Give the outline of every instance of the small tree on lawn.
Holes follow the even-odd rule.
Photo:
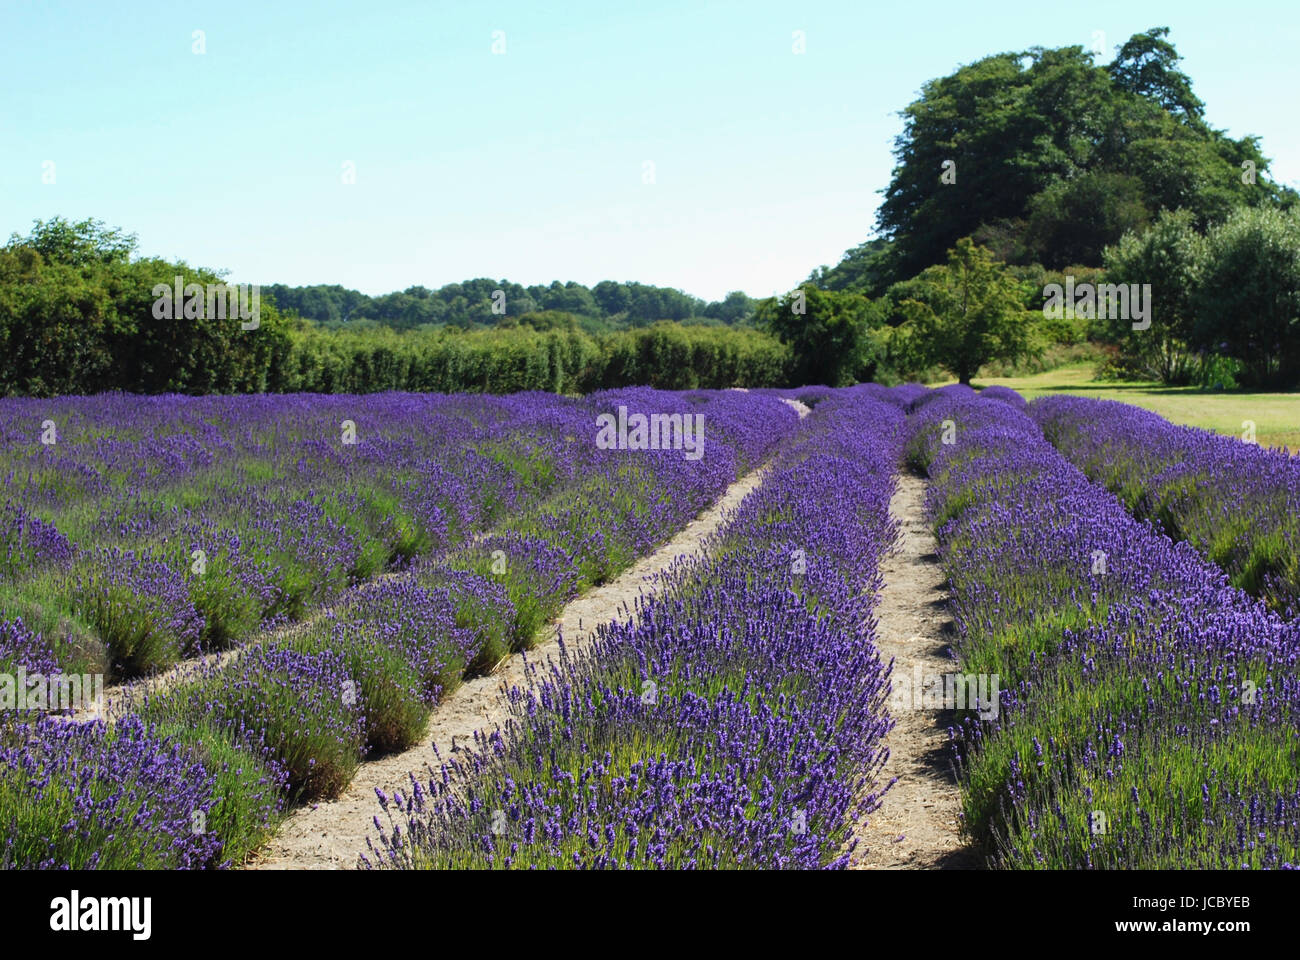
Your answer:
[[[938,365],[954,374],[962,384],[968,384],[984,363],[995,360],[1014,362],[1032,353],[1033,315],[1023,306],[1025,295],[1018,280],[984,248],[967,238],[962,238],[948,253],[948,263],[928,268],[911,281],[912,297],[901,302],[906,319],[907,339],[917,354],[916,359],[923,366]]]

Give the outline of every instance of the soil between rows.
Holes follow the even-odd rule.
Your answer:
[[[983,859],[961,836],[961,795],[949,758],[947,716],[931,709],[894,709],[895,724],[884,742],[891,752],[883,771],[883,784],[897,777],[877,809],[854,832],[860,843],[850,863],[853,869],[972,869],[981,867]],[[899,524],[898,541],[881,566],[884,585],[876,607],[877,641],[883,659],[894,658],[892,678],[911,684],[918,666],[924,678],[954,672],[956,665],[949,648],[946,578],[936,559],[937,544],[923,511],[927,481],[906,472],[901,475],[889,509]]]

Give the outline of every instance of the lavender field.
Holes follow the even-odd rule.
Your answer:
[[[418,739],[433,708],[463,677],[481,674],[530,644],[538,630],[577,592],[607,580],[680,527],[793,433],[798,416],[776,397],[626,390],[575,401],[544,394],[493,398],[417,396],[242,398],[106,397],[49,402],[5,401],[0,409],[5,503],[0,643],[6,762],[0,805],[6,866],[210,866],[241,862],[269,833],[285,807],[338,793],[367,754],[400,750]],[[601,449],[592,426],[599,411],[629,406],[647,415],[702,416],[708,424],[707,455],[688,460],[681,451]],[[86,679],[75,687],[45,682],[51,676]]]
[[[938,845],[989,868],[1276,868],[1300,864],[1300,798],[1295,749],[1300,692],[1295,457],[1174,425],[1129,406],[1059,397],[1029,403],[1009,389],[860,387],[671,392],[639,388],[593,394],[143,397],[122,394],[0,402],[0,862],[9,869],[305,867],[285,845],[302,823],[336,833],[341,865],[382,870],[480,868],[808,869],[873,866],[882,844],[898,844],[919,868]],[[907,588],[881,573],[906,522],[934,531],[950,670],[927,675],[881,650],[895,622],[877,615],[883,592]],[[944,742],[930,790],[950,793],[961,816],[943,822],[906,798],[916,721]],[[429,732],[462,713],[470,690],[486,704],[447,753]],[[561,623],[584,599],[608,596],[619,608],[567,638]],[[900,477],[927,483],[922,517],[899,515]],[[909,824],[896,838],[873,829],[881,819]]]

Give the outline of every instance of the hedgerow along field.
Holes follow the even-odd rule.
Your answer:
[[[545,394],[473,396],[104,397],[0,401],[5,510],[0,674],[105,673],[113,706],[95,713],[30,704],[3,712],[0,814],[6,867],[233,867],[250,861],[293,809],[338,795],[366,760],[407,750],[458,683],[528,649],[571,597],[609,580],[669,539],[741,476],[762,468],[760,484],[708,539],[706,552],[648,585],[628,615],[600,627],[594,642],[531,666],[531,682],[508,697],[507,718],[436,768],[412,772],[409,790],[375,797],[375,831],[356,864],[373,868],[830,868],[847,866],[861,843],[857,828],[888,797],[893,665],[881,659],[872,611],[884,585],[877,568],[898,531],[889,503],[901,470],[929,477],[928,515],[951,586],[954,673],[999,677],[996,708],[943,712],[965,813],[962,832],[994,868],[1276,867],[1300,863],[1294,755],[1297,647],[1294,512],[1296,458],[1169,424],[1126,407],[1079,416],[1067,400],[1026,402],[1009,389],[867,387],[673,393],[624,389],[576,400]],[[598,446],[596,416],[618,410],[703,416],[704,454]],[[1255,542],[1241,542],[1242,514],[1275,518]],[[1240,510],[1215,510],[1185,492],[1205,487]],[[785,399],[813,408],[802,420]]]

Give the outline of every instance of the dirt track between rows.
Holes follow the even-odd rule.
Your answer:
[[[895,726],[884,741],[890,752],[881,785],[897,778],[878,808],[854,832],[860,843],[850,866],[856,869],[968,869],[981,867],[982,859],[961,836],[961,794],[952,771],[946,730],[950,716],[930,709],[894,709]],[[883,659],[894,659],[893,678],[911,684],[918,666],[925,678],[954,672],[957,666],[949,650],[951,621],[947,614],[946,578],[938,563],[937,544],[924,514],[925,480],[904,472],[889,507],[900,526],[897,543],[881,565],[884,584],[876,609],[878,643]]]

